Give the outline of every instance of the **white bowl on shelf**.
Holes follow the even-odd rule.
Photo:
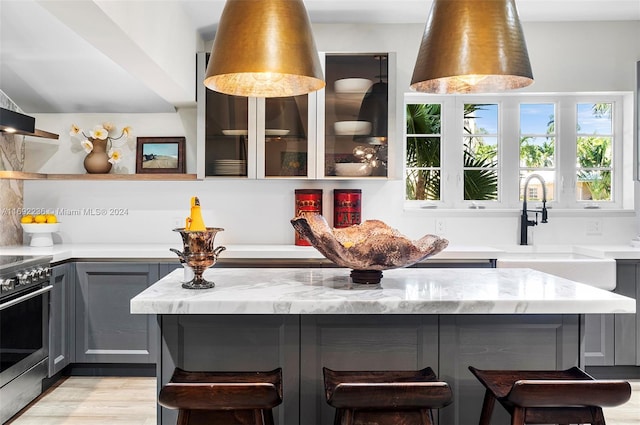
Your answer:
[[[371,130],[371,123],[367,121],[338,121],[334,123],[334,130],[336,135],[366,135],[370,134]]]
[[[285,136],[289,134],[291,130],[285,129],[265,129],[265,135],[268,136]]]
[[[238,129],[225,129],[221,131],[224,135],[231,136],[244,136],[248,135],[248,130]]]
[[[371,80],[363,78],[345,78],[334,81],[334,91],[338,94],[362,94],[366,93],[373,83]]]
[[[363,177],[371,175],[372,171],[371,165],[364,163],[335,163],[335,172],[336,176],[349,177]]]
[[[30,246],[35,247],[42,247],[53,246],[52,233],[59,231],[60,223],[22,223],[21,225],[25,233],[29,234],[31,237]]]

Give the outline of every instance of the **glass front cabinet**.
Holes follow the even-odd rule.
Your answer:
[[[209,90],[202,84],[209,54],[198,53],[198,121],[198,178],[230,178],[267,179],[276,178],[321,179],[385,178],[389,175],[388,164],[388,140],[394,136],[393,116],[395,111],[394,79],[395,55],[388,53],[322,53],[327,84],[325,89],[307,95],[277,98],[250,98],[226,95]]]

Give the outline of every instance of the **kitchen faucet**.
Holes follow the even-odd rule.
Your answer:
[[[546,204],[547,197],[546,194],[546,188],[544,179],[538,174],[530,174],[524,182],[523,206],[520,223],[520,245],[527,245],[528,227],[538,225],[538,215],[540,212],[542,216],[541,223],[548,223],[548,218]],[[543,194],[542,205],[542,210],[527,210],[527,201],[528,187],[529,183],[532,178],[539,180],[542,185]],[[535,212],[535,220],[528,220],[528,212]]]

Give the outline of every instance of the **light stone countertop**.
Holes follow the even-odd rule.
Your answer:
[[[50,247],[32,247],[24,245],[0,247],[0,254],[7,255],[53,255],[53,263],[69,260],[84,259],[120,259],[131,260],[142,259],[173,260],[178,261],[178,257],[168,248],[183,249],[181,242],[177,241],[173,244],[57,244]],[[323,255],[313,247],[290,245],[248,244],[244,245],[226,245],[226,250],[219,255],[220,260],[233,259],[324,259]],[[448,248],[427,260],[486,260],[496,258],[501,250],[485,246],[460,246],[450,245]]]
[[[380,289],[356,288],[350,283],[349,270],[344,268],[303,268],[277,269],[242,268],[236,269],[214,267],[204,272],[204,278],[215,282],[216,288],[201,290],[183,289],[180,284],[185,273],[180,269],[174,271],[132,299],[130,306],[133,314],[573,314],[596,313],[635,313],[635,300],[603,290],[530,269],[476,269],[446,268],[398,269],[385,271]]]

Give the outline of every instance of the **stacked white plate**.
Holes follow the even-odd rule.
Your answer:
[[[246,160],[224,159],[214,160],[213,162],[215,175],[226,175],[237,176],[246,175]]]

